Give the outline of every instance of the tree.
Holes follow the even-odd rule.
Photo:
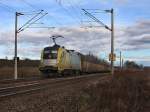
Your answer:
[[[136,62],[132,61],[126,61],[124,65],[126,69],[127,68],[133,68],[142,69],[143,67],[142,63],[141,65],[138,65]]]

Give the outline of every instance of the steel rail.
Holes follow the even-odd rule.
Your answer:
[[[25,81],[24,82],[35,80],[39,80],[43,78],[37,77],[32,77],[30,78],[18,78],[17,80],[11,79],[2,79],[0,80],[0,84],[9,83],[14,82],[12,83],[17,83],[23,81],[21,82]]]
[[[4,88],[0,88],[0,98],[2,98],[16,95],[21,94],[27,93],[43,89],[47,88],[53,84],[64,83],[64,81],[69,81],[73,80],[76,81],[73,79],[83,79],[91,77],[99,76],[103,77],[105,76],[109,76],[105,74],[101,75],[103,74],[99,75],[95,74],[94,75],[90,75],[78,76],[66,78],[58,78],[54,80],[50,80],[50,82],[44,82],[34,83],[26,84],[18,86],[12,86]],[[42,85],[47,85],[45,86]],[[29,89],[26,88],[31,88]]]

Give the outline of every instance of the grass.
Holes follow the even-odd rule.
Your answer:
[[[40,74],[39,69],[38,71],[38,67],[18,67],[18,70],[19,78],[24,78],[28,77],[39,76]],[[0,70],[0,79],[2,79],[13,78],[14,70],[14,68],[12,67],[1,67]]]
[[[38,76],[40,75],[40,73],[38,69],[39,63],[40,63],[39,60],[19,60],[18,63],[18,70],[19,78],[23,78],[27,77]],[[2,60],[1,58],[0,63],[0,79],[2,79],[13,78],[14,70],[14,61],[12,60]]]
[[[105,81],[101,81],[95,85],[91,85],[85,88],[66,97],[64,97],[64,99],[61,104],[62,106],[62,110],[58,111],[60,112],[65,110],[65,112],[146,112],[150,111],[150,88],[148,85],[149,80],[147,80],[147,76],[145,72],[129,71],[123,71],[125,72],[120,72],[116,73],[115,77],[107,80]]]

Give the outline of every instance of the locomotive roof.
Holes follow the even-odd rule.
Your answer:
[[[45,47],[44,50],[56,50],[60,48],[62,46],[55,44],[53,46]],[[78,52],[74,50],[65,49],[68,51],[66,52],[75,52],[79,55],[82,55],[85,56],[79,52]],[[64,47],[63,46],[63,48],[64,48]]]
[[[60,45],[55,44],[55,45],[43,48],[45,49],[43,50],[55,50],[61,47],[60,46]]]

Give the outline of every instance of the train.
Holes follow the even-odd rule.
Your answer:
[[[40,65],[39,69],[42,75],[42,76],[47,77],[55,75],[56,76],[61,76],[74,74],[77,75],[81,75],[87,73],[93,73],[100,72],[109,71],[109,65],[107,64],[103,64],[92,60],[92,58],[88,58],[91,56],[84,55],[80,53],[75,51],[76,50],[69,50],[64,47],[63,47],[59,45],[55,44],[52,46],[46,47],[42,50],[41,55]]]

